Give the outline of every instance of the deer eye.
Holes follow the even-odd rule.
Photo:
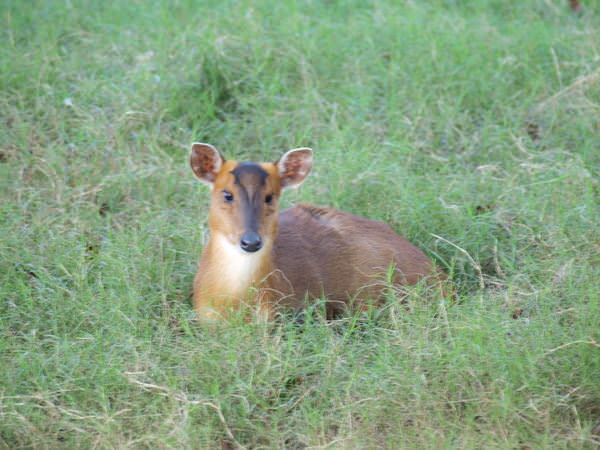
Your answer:
[[[225,202],[229,203],[233,202],[234,198],[233,194],[231,192],[224,190],[223,193],[223,197],[225,201]]]
[[[265,198],[265,203],[270,204],[268,205],[272,204],[273,200],[273,196],[272,194],[268,194]]]

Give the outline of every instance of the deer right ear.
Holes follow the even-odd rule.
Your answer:
[[[297,148],[287,152],[275,163],[278,169],[281,181],[281,187],[285,189],[291,187],[296,188],[301,184],[312,169],[313,155],[312,149],[308,148]]]
[[[218,150],[212,145],[204,143],[193,143],[192,146],[190,158],[190,164],[194,173],[199,180],[211,186],[214,182],[225,160]]]

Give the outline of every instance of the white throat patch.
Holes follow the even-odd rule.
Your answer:
[[[254,283],[259,282],[257,278],[261,276],[259,270],[261,266],[267,250],[264,246],[259,250],[252,253],[246,252],[237,245],[233,245],[223,235],[216,235],[214,245],[220,256],[219,267],[223,278],[227,280],[233,291],[237,292],[248,287]]]

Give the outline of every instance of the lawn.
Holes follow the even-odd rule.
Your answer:
[[[600,3],[584,0],[581,13],[571,11],[566,0],[296,1],[56,1],[2,0],[0,10],[0,448],[225,448],[469,448],[599,448],[600,432]],[[448,273],[457,298],[440,299],[415,286],[402,299],[391,294],[382,308],[326,322],[318,305],[302,324],[286,318],[268,326],[236,320],[211,329],[197,322],[190,304],[192,278],[207,235],[208,190],[194,178],[187,160],[192,141],[210,142],[234,159],[273,160],[290,148],[308,146],[315,150],[315,169],[300,190],[284,194],[285,206],[301,201],[332,206],[385,222],[419,246]]]

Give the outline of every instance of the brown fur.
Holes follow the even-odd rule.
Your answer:
[[[268,174],[263,185],[251,177],[236,184],[232,171],[239,165],[234,161],[224,161],[214,178],[209,221],[211,236],[200,260],[199,269],[194,281],[194,307],[202,319],[214,319],[226,316],[228,312],[243,303],[254,305],[266,317],[271,318],[278,307],[301,309],[309,300],[322,297],[327,297],[329,316],[341,311],[351,302],[361,308],[366,300],[380,298],[385,287],[385,277],[391,265],[395,267],[393,282],[397,285],[414,284],[426,276],[437,282],[442,278],[422,251],[394,232],[388,225],[333,209],[301,204],[277,214],[278,200],[281,194],[282,176],[298,183],[302,181],[310,169],[310,165],[303,168],[301,157],[296,154],[288,161],[259,164]],[[255,253],[245,253],[239,247],[242,218],[236,203],[225,203],[222,198],[224,189],[237,198],[244,190],[260,197],[272,194],[274,199],[271,205],[265,204],[258,213],[258,231],[263,241],[263,247]],[[212,164],[198,157],[206,168]],[[206,175],[193,169],[197,175],[206,179]]]
[[[424,277],[432,274],[433,266],[424,253],[405,239],[396,234],[387,224],[367,219],[330,208],[322,208],[301,204],[280,213],[279,233],[274,246],[274,265],[284,273],[293,289],[290,298],[281,302],[296,308],[301,307],[305,291],[311,299],[325,295],[330,303],[330,310],[336,312],[344,308],[348,301],[358,294],[357,302],[360,307],[363,300],[379,298],[384,290],[386,274],[392,264],[395,268],[393,282],[397,285],[414,284]]]

